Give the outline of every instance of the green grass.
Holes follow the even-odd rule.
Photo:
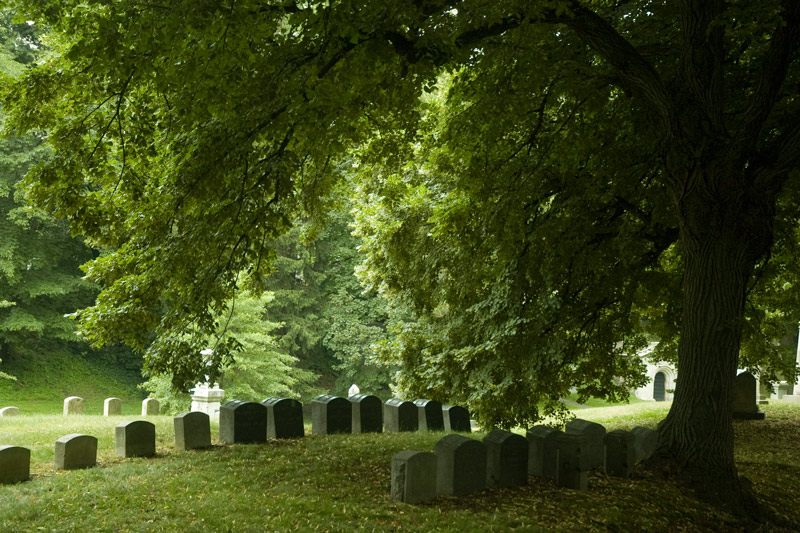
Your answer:
[[[425,505],[410,506],[390,500],[390,458],[404,449],[432,450],[442,433],[312,436],[294,441],[273,441],[259,445],[216,446],[206,451],[176,452],[171,417],[147,417],[156,424],[158,457],[147,459],[118,459],[113,453],[113,427],[131,417],[76,416],[72,417],[34,415],[0,419],[0,443],[31,447],[33,480],[0,488],[0,531],[477,531],[652,531],[745,530],[733,518],[708,507],[669,484],[648,474],[622,480],[594,472],[590,477],[590,490],[584,493],[556,488],[553,484],[532,478],[526,487],[490,491],[464,498],[442,498]],[[791,523],[800,523],[800,486],[796,483],[800,470],[800,406],[775,402],[765,408],[768,420],[736,422],[737,459],[741,473],[751,479],[762,501]],[[56,472],[52,466],[54,440],[71,432],[89,433],[99,438],[98,467],[82,471]],[[646,403],[627,406],[580,410],[581,417],[603,423],[610,429],[654,425],[666,412],[667,404]],[[776,524],[765,524],[764,531],[781,530]]]
[[[78,396],[84,399],[84,414],[102,414],[104,398],[115,397],[122,399],[123,414],[133,415],[141,413],[141,401],[146,395],[135,387],[142,380],[134,370],[121,368],[111,361],[77,355],[67,352],[53,352],[16,360],[3,361],[2,370],[16,377],[16,381],[0,379],[0,407],[13,406],[28,414],[60,414],[63,410],[63,400],[70,396]]]

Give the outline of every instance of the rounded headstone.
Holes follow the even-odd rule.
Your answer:
[[[447,432],[460,432],[471,433],[471,424],[469,411],[464,407],[456,405],[447,405],[442,406],[444,429]]]
[[[303,418],[303,405],[299,400],[288,398],[271,397],[266,399],[261,402],[267,409],[267,438],[276,439],[286,439],[303,437],[305,433]]]
[[[395,398],[387,400],[384,404],[384,425],[387,432],[417,431],[419,426],[418,408],[411,402]]]
[[[338,433],[352,433],[352,405],[348,399],[331,395],[319,395],[312,402],[312,434],[317,435],[324,435]]]
[[[71,396],[64,399],[63,410],[63,415],[79,415],[83,414],[83,399],[79,397],[75,396]]]
[[[122,457],[150,457],[155,455],[156,448],[155,443],[155,425],[146,421],[137,420],[120,424],[115,427],[115,451],[117,456]]]
[[[30,475],[30,450],[22,447],[6,445],[0,445],[0,484],[4,484],[17,483],[29,479]]]
[[[484,437],[483,442],[486,447],[487,461],[487,486],[500,488],[527,484],[528,470],[528,442],[525,437],[503,430],[495,429]]]
[[[116,416],[121,415],[121,407],[122,403],[120,398],[106,398],[104,401],[104,416]]]
[[[97,449],[97,438],[89,435],[79,434],[70,434],[55,440],[54,467],[60,470],[80,469],[93,467],[96,465]]]
[[[418,399],[413,402],[418,410],[418,428],[422,431],[444,431],[443,409],[442,404],[436,400],[424,399]]]
[[[211,447],[210,422],[209,415],[205,413],[197,411],[192,411],[179,414],[174,419],[175,445],[176,449],[181,450],[198,449]]]
[[[19,410],[17,407],[9,406],[1,409],[0,410],[0,417],[6,417],[15,416],[19,415]]]
[[[381,401],[377,396],[365,394],[357,394],[348,398],[352,405],[352,432],[356,434],[359,433],[381,433],[383,429],[383,405]]]
[[[142,416],[154,416],[159,415],[159,403],[156,399],[152,398],[148,398],[142,401]]]
[[[262,443],[267,441],[267,408],[260,403],[237,400],[229,400],[221,405],[220,409],[219,430],[220,440],[230,444],[239,443]]]
[[[457,434],[449,434],[438,441],[435,447],[435,452],[437,460],[437,494],[449,496],[459,496],[482,491],[486,488],[486,466],[487,462],[486,447],[482,442]]]

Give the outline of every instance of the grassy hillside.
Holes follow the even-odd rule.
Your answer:
[[[736,455],[741,473],[750,479],[761,500],[776,514],[770,522],[760,525],[744,524],[697,501],[668,482],[648,474],[624,480],[593,472],[587,493],[562,489],[533,477],[526,487],[489,491],[463,498],[443,498],[415,507],[390,500],[390,461],[393,454],[405,449],[432,450],[443,433],[418,433],[308,437],[294,441],[273,441],[258,445],[217,445],[206,451],[176,452],[171,417],[148,417],[157,425],[157,458],[123,460],[113,456],[113,426],[132,417],[73,417],[34,415],[0,419],[0,442],[32,448],[34,479],[17,485],[0,486],[0,531],[149,531],[467,531],[792,531],[800,521],[800,486],[795,482],[800,466],[800,406],[775,401],[766,408],[766,421],[736,421]],[[53,442],[60,436],[77,431],[99,437],[99,466],[88,470],[64,472],[53,470]],[[604,423],[609,430],[644,425],[652,426],[665,414],[668,404],[649,404],[580,410],[581,417]]]
[[[126,360],[115,361],[94,356],[77,355],[66,351],[56,351],[17,359],[3,360],[2,371],[17,377],[16,381],[0,380],[0,408],[12,405],[27,413],[52,414],[62,413],[64,397],[78,396],[84,399],[84,414],[102,414],[104,398],[117,397],[123,399],[123,414],[141,412],[141,401],[145,394],[136,388],[141,379],[137,370]]]

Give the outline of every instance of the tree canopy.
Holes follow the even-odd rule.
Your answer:
[[[679,378],[672,410],[661,427],[661,456],[675,461],[707,497],[748,513],[755,508],[734,466],[730,390],[744,345],[743,363],[794,376],[771,343],[771,333],[798,319],[795,255],[800,127],[797,87],[800,4],[790,1],[596,1],[311,1],[161,2],[44,1],[11,3],[27,17],[50,28],[53,55],[4,91],[9,131],[45,131],[55,156],[27,176],[27,194],[71,223],[91,244],[115,250],[89,264],[87,276],[104,286],[95,306],[81,312],[82,327],[98,343],[119,339],[145,351],[149,371],[174,373],[177,383],[191,381],[203,365],[201,346],[245,270],[252,288],[262,288],[274,262],[277,238],[299,219],[316,219],[330,207],[333,187],[347,174],[358,173],[357,224],[367,257],[361,272],[365,282],[408,312],[393,325],[400,335],[383,347],[403,360],[407,391],[467,399],[484,421],[498,424],[529,423],[573,385],[584,394],[619,396],[640,378],[633,354],[649,333],[660,336],[665,354],[677,346]],[[215,354],[217,365],[228,357],[224,344]]]

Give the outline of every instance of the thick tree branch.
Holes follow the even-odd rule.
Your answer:
[[[784,24],[779,26],[774,33],[768,50],[762,63],[750,105],[743,115],[735,138],[732,143],[734,149],[740,154],[752,151],[757,143],[765,123],[780,97],[781,89],[786,78],[789,66],[794,59],[800,44],[800,2],[793,0],[783,0]]]
[[[628,90],[646,106],[653,110],[653,114],[648,117],[662,134],[669,135],[677,126],[677,116],[675,103],[666,85],[652,66],[639,53],[636,49],[605,20],[596,13],[578,2],[572,2],[572,17],[562,17],[557,19],[576,33],[578,37],[594,50],[613,67],[619,75],[622,86]]]

